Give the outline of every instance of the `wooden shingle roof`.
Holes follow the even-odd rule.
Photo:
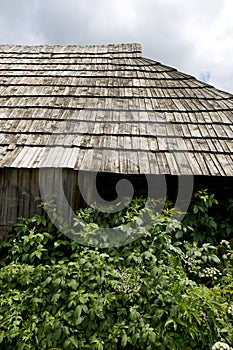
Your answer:
[[[0,46],[0,167],[27,168],[56,167],[130,174],[167,174],[176,175],[181,174],[233,176],[233,95],[219,90],[175,69],[142,57],[141,46],[137,44],[123,44],[121,45],[93,46]]]

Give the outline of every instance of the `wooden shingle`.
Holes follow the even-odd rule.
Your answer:
[[[16,46],[0,45],[0,168],[38,168],[43,167],[68,168],[78,170],[133,174],[156,174],[183,175],[189,173],[196,175],[233,176],[232,160],[233,116],[233,96],[195,79],[195,78],[152,60],[143,58],[140,44],[116,44],[93,46]]]

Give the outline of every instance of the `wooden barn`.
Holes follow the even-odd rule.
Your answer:
[[[109,200],[114,199],[116,195],[115,185],[122,177],[131,180],[137,195],[148,195],[148,179],[166,179],[167,193],[175,196],[180,178],[194,179],[194,189],[206,187],[220,195],[232,194],[233,164],[233,95],[219,90],[175,69],[143,57],[140,44],[122,44],[101,46],[0,46],[0,189],[0,228],[2,233],[16,222],[18,216],[31,216],[41,197],[41,189],[39,183],[40,173],[45,174],[49,168],[47,180],[51,190],[56,197],[56,171],[63,169],[62,181],[66,198],[73,208],[77,208],[85,202],[84,191],[90,201],[94,190],[93,178],[97,183],[100,195]]]

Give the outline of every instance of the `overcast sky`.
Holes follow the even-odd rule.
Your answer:
[[[82,45],[116,43],[139,42],[143,47],[143,56],[151,58],[190,74],[219,88],[233,93],[233,0],[0,0],[0,43],[5,44],[23,44],[27,45],[50,44],[73,44]]]

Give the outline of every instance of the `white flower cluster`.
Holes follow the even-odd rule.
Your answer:
[[[233,316],[233,306],[232,304],[229,308],[228,306],[227,312],[229,315]]]
[[[140,288],[140,286],[135,278],[132,278],[132,274],[130,274],[124,271],[120,271],[117,269],[115,269],[114,272],[115,277],[117,277],[121,282],[118,286],[118,287],[120,291],[125,293],[134,292],[138,292]]]
[[[231,347],[227,344],[223,342],[219,341],[220,342],[216,342],[212,347],[212,350],[232,350],[233,348]]]
[[[204,269],[202,275],[202,277],[208,277],[212,278],[216,280],[217,278],[217,276],[221,276],[222,274],[217,268],[213,267],[208,268],[208,267]]]

